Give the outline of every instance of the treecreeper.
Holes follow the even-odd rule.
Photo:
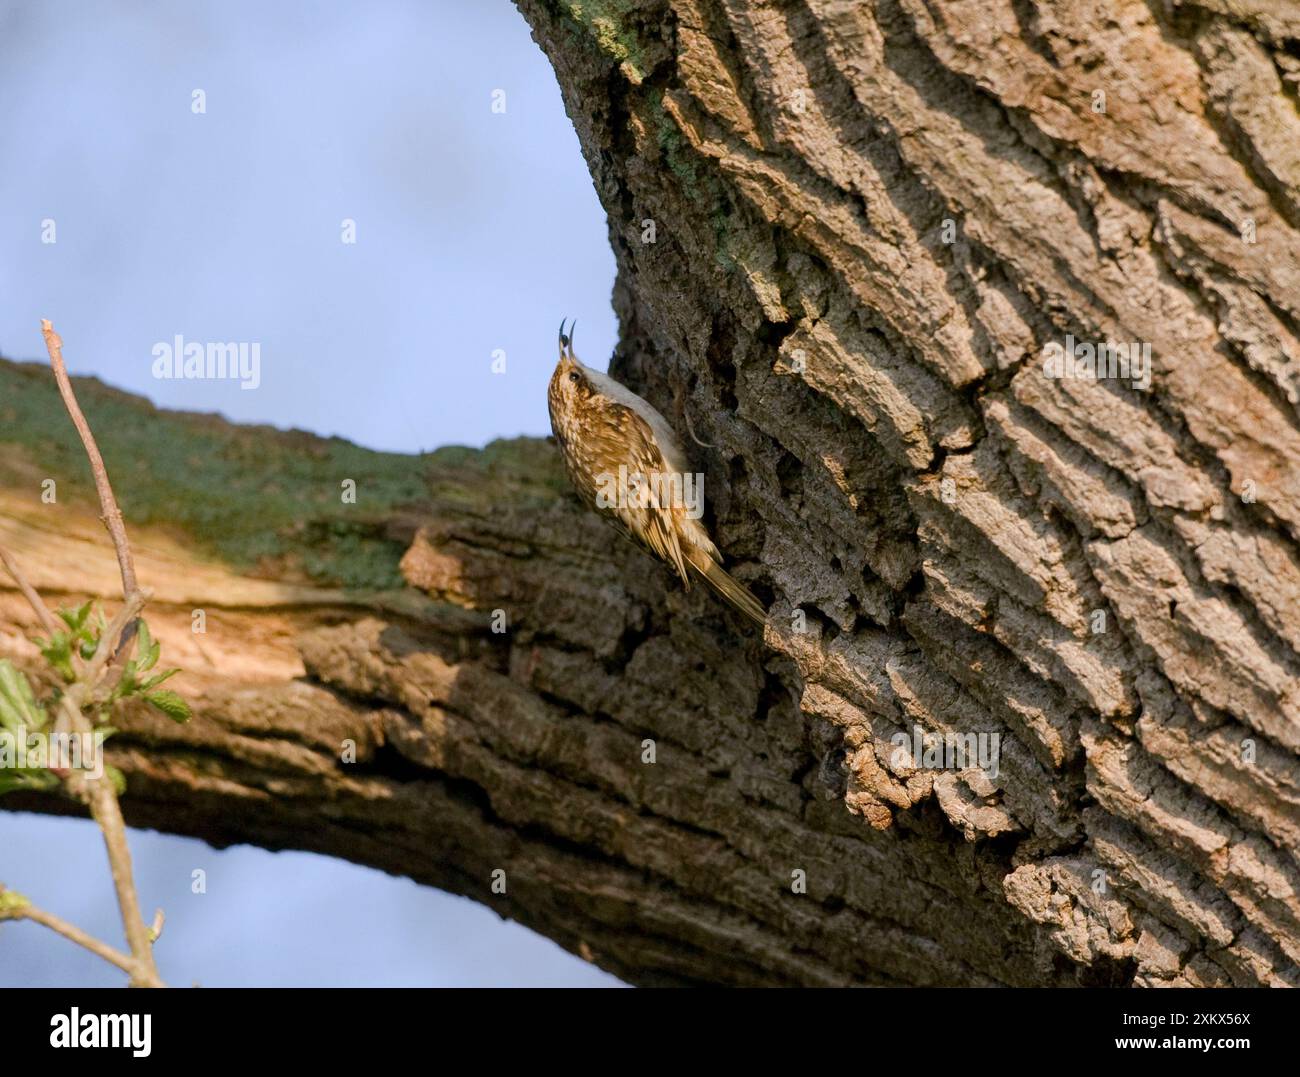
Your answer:
[[[573,350],[572,326],[567,336],[561,321],[559,337],[559,358],[547,389],[551,423],[568,475],[583,502],[674,569],[688,591],[696,575],[719,595],[761,627],[765,622],[765,609],[752,593],[723,568],[719,551],[702,523],[703,479],[691,472],[684,448],[664,417],[646,401],[608,376],[584,366]]]

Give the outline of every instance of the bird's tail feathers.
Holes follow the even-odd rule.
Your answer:
[[[761,627],[766,623],[766,610],[750,591],[732,576],[719,564],[705,554],[697,559],[691,559],[691,566],[716,593]]]

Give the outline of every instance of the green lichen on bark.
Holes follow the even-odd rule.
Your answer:
[[[568,14],[595,42],[601,51],[620,64],[626,76],[636,84],[641,82],[649,68],[647,58],[638,35],[630,26],[630,18],[640,6],[632,0],[567,0],[562,7]]]
[[[128,524],[169,532],[240,571],[351,589],[382,590],[403,586],[398,566],[410,538],[392,523],[404,507],[416,509],[444,500],[468,507],[484,499],[489,477],[504,474],[516,485],[556,488],[563,480],[547,447],[533,439],[497,442],[481,450],[453,446],[418,456],[368,450],[340,438],[321,438],[302,431],[233,425],[218,417],[160,410],[142,398],[107,387],[96,379],[76,378],[76,391],[98,440]],[[39,505],[44,478],[56,480],[58,503],[92,506],[97,502],[81,446],[61,404],[52,376],[43,364],[18,364],[0,360],[0,481],[10,490],[30,489],[33,505]],[[356,482],[356,504],[343,502],[342,482]]]

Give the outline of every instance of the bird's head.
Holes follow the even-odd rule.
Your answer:
[[[576,326],[576,319],[566,334],[563,320],[560,326],[558,341],[559,347],[559,358],[551,379],[549,393],[553,408],[560,406],[569,407],[585,399],[594,391],[585,367],[578,358],[573,348],[573,331]]]

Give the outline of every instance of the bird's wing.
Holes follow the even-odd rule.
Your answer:
[[[625,451],[629,475],[641,474],[648,481],[651,476],[665,476],[671,473],[649,424],[633,408],[612,401],[607,414]],[[681,547],[676,516],[683,511],[681,506],[666,505],[656,506],[652,503],[638,508],[628,508],[625,512],[638,514],[639,527],[632,528],[659,557],[674,567],[689,590],[690,580]]]

